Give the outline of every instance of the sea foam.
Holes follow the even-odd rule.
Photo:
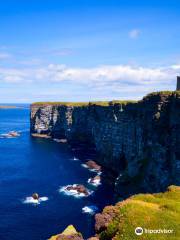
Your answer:
[[[90,168],[86,165],[88,164],[81,164],[82,167],[87,169],[92,172],[97,173],[99,175],[103,174],[102,173],[101,171],[93,168]]]
[[[90,206],[86,206],[82,208],[82,212],[85,213],[92,215],[93,215],[98,211],[98,207],[94,206],[96,205],[92,205]]]
[[[0,134],[0,138],[14,138],[8,134]]]
[[[71,158],[72,161],[79,161],[79,159],[75,157]]]
[[[101,185],[101,180],[100,179],[96,179],[92,181],[92,178],[89,178],[88,181],[88,183],[92,185],[97,187],[97,186]]]
[[[26,197],[26,199],[22,202],[25,204],[40,204],[40,203],[48,200],[48,197],[40,197],[39,199],[35,199],[32,197]]]

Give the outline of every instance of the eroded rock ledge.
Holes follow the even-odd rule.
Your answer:
[[[56,138],[67,139],[70,144],[86,143],[95,147],[98,154],[98,162],[114,174],[117,178],[115,184],[115,190],[120,193],[149,192],[165,191],[166,187],[172,184],[180,185],[180,96],[180,92],[161,92],[147,95],[144,99],[138,102],[117,103],[101,104],[66,104],[57,103],[53,104],[49,103],[32,104],[31,109],[31,134],[44,134]]]

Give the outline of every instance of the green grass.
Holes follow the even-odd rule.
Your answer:
[[[58,234],[53,236],[48,240],[55,240],[59,239],[63,240],[76,239],[77,236],[77,239],[81,237],[82,237],[82,235],[76,231],[76,230],[73,225],[69,225],[61,234]]]
[[[110,101],[100,101],[82,102],[35,102],[31,105],[33,106],[34,105],[44,106],[49,105],[68,106],[77,107],[82,107],[91,105],[104,106],[108,106],[112,105],[119,104],[125,105],[133,103],[137,103],[139,101],[131,100],[114,100]],[[180,96],[180,91],[162,91],[158,92],[153,92],[145,96],[143,99],[146,98],[159,95],[166,95],[170,96],[171,95],[175,95]]]
[[[174,186],[170,186],[165,193],[151,194],[139,194],[132,197],[114,206],[114,210],[117,211],[116,215],[113,219],[109,224],[106,230],[99,234],[101,240],[137,240],[135,239],[144,240],[170,240],[176,240],[180,239],[180,230],[179,226],[180,222],[180,187]],[[148,229],[173,229],[175,233],[169,234],[144,234],[138,237],[134,232],[135,227],[140,227]],[[107,208],[103,212],[113,211]]]
[[[92,105],[103,106],[108,106],[117,104],[121,104],[125,105],[129,103],[134,103],[138,101],[128,100],[123,100],[125,101],[117,100],[114,100],[110,101],[100,101],[84,102],[36,102],[31,105],[38,105],[42,106],[46,105],[50,105],[67,106],[80,107]]]
[[[180,96],[180,91],[160,91],[158,92],[154,92],[147,94],[144,98],[148,97],[157,96],[164,95],[168,96],[175,95]]]

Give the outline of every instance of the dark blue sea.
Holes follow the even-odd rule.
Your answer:
[[[96,205],[100,212],[104,206],[111,203],[113,193],[110,186],[103,184],[97,187],[89,186],[87,182],[88,178],[96,175],[96,174],[81,166],[82,161],[75,161],[71,160],[76,156],[76,151],[74,151],[66,144],[61,144],[52,140],[32,138],[29,131],[30,120],[30,111],[28,105],[23,105],[24,109],[0,109],[0,134],[8,133],[10,131],[19,131],[22,136],[15,138],[0,138],[0,240],[45,240],[55,234],[62,232],[68,225],[73,224],[77,230],[81,232],[85,239],[94,233],[94,217],[87,213],[82,213],[83,206]],[[76,198],[72,196],[68,196],[58,191],[60,187],[73,183],[82,184],[94,191],[91,196],[82,198]],[[38,193],[44,197],[48,197],[48,201],[41,202],[39,205],[24,203],[24,200],[34,192]],[[80,160],[84,161],[89,157],[87,152],[81,154]]]

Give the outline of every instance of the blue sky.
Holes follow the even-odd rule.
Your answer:
[[[28,1],[20,0],[6,0],[1,3],[0,8],[0,102],[9,103],[43,101],[82,101],[124,99],[138,99],[149,92],[167,89],[171,90],[175,89],[176,76],[180,71],[180,0],[138,0],[134,1],[130,0],[35,0]]]

